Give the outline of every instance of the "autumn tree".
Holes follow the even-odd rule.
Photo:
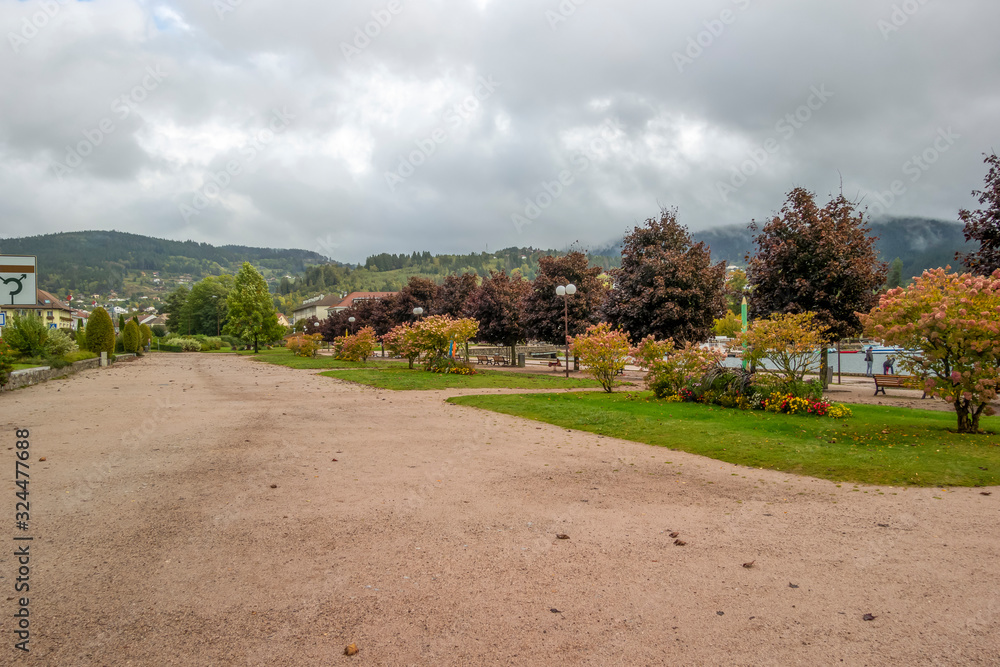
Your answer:
[[[571,348],[573,353],[601,385],[606,392],[612,393],[618,375],[624,368],[628,360],[631,349],[629,337],[625,331],[612,329],[606,322],[589,327],[583,334],[571,338]]]
[[[1000,385],[1000,270],[988,277],[969,274],[948,273],[941,268],[926,271],[909,286],[892,290],[881,297],[877,307],[862,318],[867,334],[903,348],[899,354],[901,367],[924,381],[925,391],[954,405],[957,416],[959,433],[978,433],[980,418],[990,402],[997,398]]]
[[[438,287],[432,280],[413,275],[402,289],[386,302],[389,320],[393,326],[404,322],[410,322],[414,320],[413,310],[417,307],[423,308],[425,314],[430,314],[436,298]]]
[[[232,290],[228,293],[227,304],[229,317],[223,333],[238,337],[253,344],[255,355],[259,350],[259,345],[269,343],[281,337],[284,333],[284,328],[278,323],[276,311],[265,280],[258,270],[248,262],[244,262],[234,281]]]
[[[829,338],[822,345],[861,332],[861,322],[857,313],[869,311],[878,300],[877,293],[886,281],[886,264],[879,261],[875,243],[878,238],[871,235],[863,213],[857,211],[856,206],[842,195],[835,197],[822,209],[816,203],[814,194],[801,187],[790,192],[781,212],[764,225],[754,237],[755,254],[748,258],[749,314],[752,319],[767,317],[773,313],[815,313],[816,322],[826,328]],[[825,384],[828,354],[821,354],[821,376]],[[757,223],[751,223],[751,230],[758,232]]]
[[[806,375],[819,373],[821,366],[821,358],[827,355],[817,354],[817,349],[823,349],[828,339],[828,329],[812,312],[802,313],[773,313],[768,317],[755,320],[750,324],[748,331],[737,334],[735,347],[743,347],[745,359],[754,367],[766,358],[773,365],[775,374],[784,384],[786,389],[799,397],[805,392],[804,383]]]
[[[642,227],[637,227],[624,238],[621,268],[610,271],[614,282],[605,305],[605,314],[612,323],[625,329],[635,340],[651,335],[661,339],[670,338],[678,342],[702,342],[711,336],[714,319],[722,315],[726,307],[723,292],[725,263],[711,264],[709,248],[703,243],[693,243],[687,229],[677,222],[675,210],[663,210],[659,219],[648,219]]]
[[[523,303],[523,317],[527,337],[552,343],[565,344],[564,297],[557,296],[556,287],[573,283],[578,290],[565,301],[568,312],[569,336],[577,336],[600,321],[601,310],[607,291],[599,277],[602,272],[601,267],[590,267],[586,254],[574,251],[560,257],[546,256],[539,258],[538,272]]]
[[[985,188],[981,191],[975,189],[972,193],[984,208],[972,212],[962,209],[959,213],[959,218],[964,224],[964,234],[966,241],[979,242],[979,249],[967,254],[956,253],[956,258],[972,272],[978,275],[989,276],[1000,267],[1000,158],[994,153],[986,156],[984,163],[990,166],[985,181]]]
[[[479,278],[477,274],[468,272],[459,275],[455,274],[447,276],[437,290],[431,313],[437,315],[446,315],[456,318],[464,317],[467,313],[467,301],[477,288],[479,283]]]
[[[525,339],[521,308],[522,301],[531,289],[530,283],[518,277],[511,277],[504,271],[494,271],[477,289],[469,299],[469,315],[480,323],[477,339],[495,345],[509,347],[511,364],[516,363],[516,345]]]

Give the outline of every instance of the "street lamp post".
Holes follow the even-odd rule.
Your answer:
[[[422,315],[424,311],[422,307],[416,307],[413,309],[413,313],[415,317],[415,318],[419,320],[420,316]]]
[[[569,346],[568,323],[568,296],[573,296],[576,292],[576,286],[571,283],[565,286],[561,285],[557,286],[556,291],[557,295],[563,297],[564,303],[565,348],[565,377],[569,378]]]
[[[354,330],[354,324],[356,320],[356,318],[352,316],[348,318],[348,321],[350,325],[350,332],[353,336]]]

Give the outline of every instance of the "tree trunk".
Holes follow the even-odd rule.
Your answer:
[[[980,405],[978,409],[973,410],[971,402],[962,400],[955,403],[958,422],[958,433],[967,434],[974,434],[979,433],[979,426],[980,418],[986,404]]]
[[[821,362],[820,371],[822,387],[825,392],[829,386],[828,380],[829,370],[829,358],[828,345],[824,342],[821,348]]]
[[[258,338],[255,334],[254,337],[254,354],[258,354],[259,352],[258,342]]]
[[[510,346],[511,357],[510,360],[510,364],[512,367],[516,365],[516,343]]]

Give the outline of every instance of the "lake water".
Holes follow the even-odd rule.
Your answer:
[[[866,363],[864,359],[864,352],[840,352],[840,368],[842,372],[863,375],[866,371]],[[890,354],[895,355],[897,360],[893,373],[900,375],[909,375],[899,365],[900,354],[898,351],[890,352],[873,351],[873,374],[883,374],[882,364]],[[726,367],[742,367],[742,359],[727,356],[723,363]],[[832,350],[829,354],[829,363],[835,376],[838,370],[837,352]],[[771,364],[766,361],[761,365],[765,368],[774,368]]]

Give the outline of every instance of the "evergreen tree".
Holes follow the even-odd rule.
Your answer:
[[[889,268],[886,281],[886,290],[890,290],[902,286],[902,272],[903,264],[901,259],[896,257],[890,265]]]
[[[110,316],[104,308],[98,307],[90,315],[86,330],[86,346],[89,351],[97,353],[107,352],[109,358],[113,355],[115,346],[115,334],[113,324]]]
[[[138,352],[140,344],[140,331],[138,326],[135,321],[130,319],[126,324],[122,333],[123,348],[125,352],[134,354]]]

